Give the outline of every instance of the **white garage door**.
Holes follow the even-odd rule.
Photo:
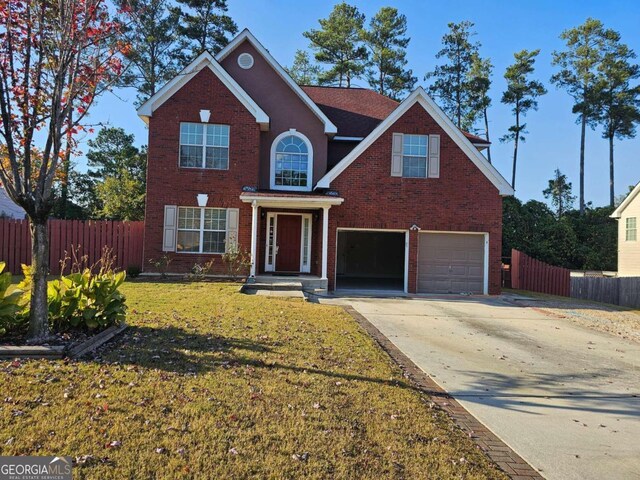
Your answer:
[[[418,266],[418,276],[417,289],[419,293],[465,293],[484,294],[484,235],[477,234],[423,233],[419,235]]]

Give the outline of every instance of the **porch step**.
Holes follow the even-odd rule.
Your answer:
[[[302,282],[296,281],[277,281],[271,282],[259,281],[257,278],[256,281],[252,283],[248,283],[244,286],[248,289],[257,290],[284,291],[303,291],[303,286]]]
[[[316,276],[308,275],[291,276],[277,275],[259,275],[252,279],[248,280],[244,287],[244,290],[284,291],[314,292],[319,291],[326,291],[327,287],[327,281]]]

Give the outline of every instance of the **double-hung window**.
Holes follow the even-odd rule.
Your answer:
[[[627,217],[626,220],[626,235],[625,237],[626,241],[637,241],[637,228],[636,217]]]
[[[229,157],[229,126],[225,125],[194,123],[180,123],[180,156],[179,163],[181,167],[213,169],[224,170],[228,169]]]
[[[404,134],[403,139],[402,177],[427,178],[427,153],[428,135],[416,135]]]
[[[178,207],[178,214],[177,244],[176,248],[177,252],[192,253],[225,253],[225,248],[227,223],[227,209],[218,208]]]

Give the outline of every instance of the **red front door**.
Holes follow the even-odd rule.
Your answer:
[[[277,215],[277,242],[276,271],[285,272],[300,272],[301,227],[302,217],[299,215]]]

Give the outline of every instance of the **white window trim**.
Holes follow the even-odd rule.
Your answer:
[[[270,187],[272,190],[291,191],[312,191],[313,179],[312,177],[314,161],[312,144],[308,138],[303,134],[294,129],[290,129],[277,136],[272,143],[270,157]],[[307,175],[307,187],[295,186],[284,186],[275,184],[275,167],[276,163],[275,159],[276,149],[279,142],[284,138],[290,136],[296,136],[306,143],[308,150]]]
[[[277,244],[277,220],[279,215],[296,215],[301,216],[300,249],[300,273],[310,273],[311,269],[312,249],[313,218],[312,214],[295,213],[285,212],[269,212],[267,216],[265,238],[266,247],[265,250],[265,272],[276,272],[277,252],[275,248]],[[274,249],[272,263],[269,263],[269,250],[272,246],[269,241],[269,226],[273,218],[274,225],[273,244]],[[308,219],[309,233],[306,246],[308,250],[307,262],[304,264],[304,233],[305,219]]]
[[[221,255],[225,253],[225,249],[221,252],[203,252],[204,238],[204,232],[221,232],[224,230],[204,230],[204,214],[206,209],[219,210],[223,210],[225,213],[225,245],[228,237],[227,209],[220,207],[204,207],[182,206],[178,206],[176,214],[176,234],[175,251],[177,254],[208,255]],[[192,229],[179,228],[180,209],[185,208],[200,209],[200,230]],[[180,231],[184,231],[199,232],[199,251],[195,252],[181,251],[178,250],[178,237]]]
[[[628,242],[636,242],[637,240],[637,231],[638,227],[637,222],[637,217],[626,217],[625,222],[625,241]],[[633,228],[629,228],[629,220],[630,220],[633,219],[635,224]],[[630,239],[629,237],[629,233],[633,231],[634,233],[634,239]]]
[[[230,148],[231,130],[230,126],[225,124],[211,123],[185,122],[179,122],[179,137],[178,160],[178,167],[186,169],[208,170],[225,171],[229,170],[230,158]],[[207,128],[209,125],[214,126],[226,126],[229,130],[229,136],[228,134],[229,143],[227,146],[227,164],[226,168],[209,168],[205,167],[206,163],[206,147],[217,148],[225,148],[220,146],[207,145],[206,141],[207,133]],[[181,130],[183,124],[188,124],[203,125],[203,145],[193,144],[182,144],[181,139]],[[191,167],[181,165],[180,161],[181,151],[181,147],[184,146],[197,146],[202,147],[202,162],[201,166]]]

